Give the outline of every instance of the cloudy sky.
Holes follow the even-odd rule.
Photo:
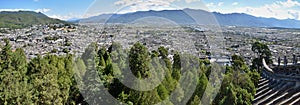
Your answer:
[[[123,13],[139,11],[154,10],[177,9],[189,8],[196,9],[203,9],[209,11],[224,13],[245,13],[256,16],[260,17],[264,17],[282,19],[295,19],[300,20],[300,0],[0,0],[0,11],[13,11],[24,10],[40,12],[44,13],[49,16],[55,18],[66,20],[76,18],[83,18],[97,15],[105,13]]]

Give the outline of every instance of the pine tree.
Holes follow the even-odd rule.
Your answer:
[[[87,103],[84,100],[84,98],[80,91],[80,89],[82,85],[82,79],[84,76],[86,71],[86,67],[82,59],[78,58],[77,57],[74,63],[73,62],[74,69],[73,67],[74,75],[72,75],[71,82],[73,83],[71,83],[69,96],[67,104],[72,105],[83,104]]]
[[[160,99],[164,100],[168,98],[169,94],[168,90],[162,85],[159,85],[157,89],[157,91],[160,97]]]
[[[1,63],[2,68],[5,69],[9,69],[11,65],[11,63],[12,51],[11,46],[8,39],[4,39],[5,44],[6,45],[2,47],[4,48],[2,48],[0,57],[2,62]]]
[[[175,80],[179,81],[181,74],[181,65],[180,56],[178,52],[177,51],[174,55],[173,60],[174,58],[173,67],[172,76]]]
[[[193,99],[193,100],[190,105],[202,105],[199,103],[201,103],[200,99],[197,94]]]
[[[129,65],[132,72],[136,77],[139,72],[141,74],[141,78],[146,78],[150,76],[149,70],[149,66],[150,60],[149,53],[146,47],[145,47],[141,44],[138,42],[137,44],[136,42],[130,50],[129,57]]]
[[[0,104],[30,104],[30,90],[27,81],[26,70],[27,72],[26,65],[26,58],[24,53],[22,49],[17,49],[15,53],[13,53],[10,45],[8,40],[6,38],[5,40],[6,45],[2,48],[1,55],[2,67],[0,67]]]
[[[29,64],[28,71],[30,72],[28,73],[30,76],[30,84],[32,84],[33,90],[33,94],[32,92],[33,98],[33,103],[36,104],[44,104],[48,105],[53,104],[57,104],[62,103],[63,99],[58,95],[60,95],[60,91],[58,81],[58,69],[55,65],[58,59],[56,56],[47,56],[43,58],[39,56],[38,57],[33,59]]]
[[[170,71],[172,68],[172,64],[169,58],[168,57],[168,50],[167,49],[163,47],[159,47],[158,50],[160,54],[159,56],[163,58],[161,59],[163,59],[166,66]]]

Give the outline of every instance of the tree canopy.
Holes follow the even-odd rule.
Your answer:
[[[151,105],[159,103],[171,105],[174,104],[182,104],[195,105],[202,104],[201,99],[212,100],[213,104],[219,104],[223,105],[231,104],[238,105],[251,104],[251,100],[254,98],[255,90],[255,86],[258,82],[259,77],[259,73],[255,70],[250,69],[246,64],[241,56],[233,55],[232,66],[226,66],[226,73],[223,80],[220,91],[215,90],[213,86],[208,80],[218,81],[220,78],[211,67],[216,66],[207,60],[202,60],[191,55],[184,55],[176,51],[172,56],[165,47],[160,47],[156,50],[149,52],[147,47],[140,43],[135,43],[129,50],[123,49],[120,44],[114,43],[110,48],[100,47],[93,43],[87,47],[85,51],[81,57],[76,58],[72,55],[68,54],[64,56],[49,55],[39,56],[28,61],[23,50],[19,48],[13,51],[7,39],[5,45],[1,47],[0,66],[0,104],[8,105],[9,104],[43,104],[47,105],[58,104],[72,105],[77,104],[116,104],[105,96],[111,95],[120,102],[135,105]],[[152,77],[164,77],[160,84],[159,84],[151,90],[145,91],[139,91],[126,86],[120,78],[124,78],[124,73],[132,72],[140,80]],[[253,49],[263,57],[268,54],[261,54],[269,51],[267,50],[263,51],[260,46],[265,46],[258,44]],[[217,96],[213,101],[205,92],[210,94],[217,93]],[[133,84],[133,86],[138,87],[144,86],[139,84]],[[195,81],[195,90],[191,90],[192,86]],[[174,57],[172,62],[169,57]],[[164,70],[164,73],[159,72]],[[126,68],[130,68],[128,71]]]

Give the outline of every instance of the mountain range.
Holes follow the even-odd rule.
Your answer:
[[[224,14],[216,12],[210,12],[202,10],[190,9],[184,9],[182,10],[167,10],[155,11],[151,10],[147,11],[141,11],[123,14],[103,14],[96,16],[78,20],[75,22],[88,23],[131,23],[139,19],[150,17],[157,17],[166,19],[174,22],[178,24],[217,24],[229,26],[237,26],[258,27],[273,27],[294,28],[300,28],[300,20],[288,19],[283,20],[272,18],[256,17],[248,14],[242,13],[236,13]],[[162,22],[156,21],[157,23],[161,23]]]
[[[0,28],[23,28],[32,25],[43,24],[60,23],[67,23],[67,22],[57,19],[50,18],[44,14],[39,12],[27,11],[4,11],[0,12]]]

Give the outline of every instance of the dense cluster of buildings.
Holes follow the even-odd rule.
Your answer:
[[[216,27],[212,27],[196,25],[182,26],[157,26],[113,24],[106,25],[100,24],[91,24],[66,26],[62,24],[53,24],[49,25],[38,25],[22,29],[17,29],[13,30],[7,29],[0,29],[0,39],[8,38],[13,46],[13,49],[18,48],[24,48],[26,55],[29,59],[37,56],[38,54],[43,55],[49,54],[62,55],[69,53],[77,55],[81,55],[85,49],[91,42],[95,42],[101,45],[109,46],[113,42],[120,43],[123,47],[128,49],[133,44],[138,41],[146,45],[150,51],[157,50],[158,47],[163,46],[167,48],[172,55],[176,51],[183,53],[187,53],[198,56],[203,59],[210,57],[211,61],[224,62],[224,64],[229,64],[231,55],[235,54],[243,56],[248,64],[251,64],[251,59],[256,55],[251,51],[252,43],[256,41],[261,41],[267,44],[271,50],[275,62],[278,57],[295,54],[300,56],[300,45],[299,41],[300,35],[300,31],[291,29],[273,29],[265,28],[243,27],[230,26]],[[290,59],[293,56],[286,56]]]

